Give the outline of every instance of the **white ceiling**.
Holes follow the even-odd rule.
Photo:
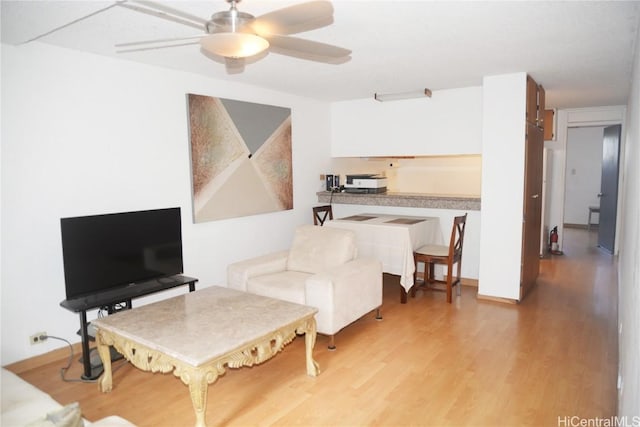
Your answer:
[[[482,76],[526,71],[547,90],[547,107],[563,108],[626,104],[630,84],[634,47],[640,20],[640,1],[532,1],[492,2],[378,1],[334,0],[334,24],[295,36],[352,49],[351,61],[336,65],[308,61],[272,53],[247,66],[242,74],[228,74],[224,65],[203,55],[198,44],[193,45],[131,53],[115,53],[117,43],[195,35],[201,34],[195,29],[120,7],[114,7],[74,23],[70,22],[115,3],[102,1],[1,1],[1,38],[3,43],[19,44],[66,24],[71,24],[29,43],[44,43],[207,75],[217,79],[231,80],[327,101],[335,101],[371,97],[375,93],[403,92],[427,87],[433,90],[482,85]],[[212,13],[229,9],[224,0],[163,2],[173,7],[207,19]],[[237,8],[256,16],[305,1],[264,0],[243,0]]]

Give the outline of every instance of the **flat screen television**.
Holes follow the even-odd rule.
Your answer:
[[[65,218],[60,218],[66,295],[67,300],[94,295],[108,290],[183,273],[183,268],[180,208],[161,209]]]

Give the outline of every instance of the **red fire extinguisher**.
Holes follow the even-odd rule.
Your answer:
[[[550,243],[549,248],[551,252],[552,253],[557,253],[558,251],[558,235],[557,226],[556,226],[551,230],[550,235]]]

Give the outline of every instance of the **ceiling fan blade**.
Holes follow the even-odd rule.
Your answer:
[[[205,27],[204,23],[200,23],[200,21],[207,22],[196,16],[186,15],[191,17],[187,19],[183,16],[175,16],[154,8],[148,8],[124,2],[119,2],[117,5],[124,8],[170,21],[195,28],[200,30],[205,31]],[[169,8],[162,7],[166,10]],[[144,2],[148,4],[152,2]]]
[[[270,52],[321,62],[330,63],[334,64],[343,63],[351,59],[351,50],[323,43],[287,36],[270,36],[266,39],[270,42]]]
[[[257,17],[252,24],[252,28],[259,34],[267,35],[272,34],[285,35],[308,31],[330,25],[333,21],[333,7],[331,2],[323,0],[316,0],[280,9]]]
[[[116,50],[116,53],[124,53],[137,52],[153,50],[185,46],[194,45],[200,42],[198,41],[194,41],[192,42],[178,43],[159,45],[144,47],[133,48]],[[136,43],[132,43],[132,45],[134,44]]]
[[[38,35],[28,40],[19,43],[20,45],[35,41],[54,33],[60,30],[82,21],[112,8],[119,5],[123,0],[118,1],[110,5],[78,18],[65,24],[52,29],[44,33]]]
[[[129,0],[137,4],[143,5],[149,8],[168,13],[168,14],[183,18],[190,21],[200,24],[204,26],[207,22],[207,19],[202,18],[198,16],[170,7],[164,4],[148,0]]]
[[[199,35],[186,37],[172,38],[167,38],[141,41],[120,43],[113,45],[117,48],[124,47],[129,47],[145,45],[154,44],[172,43],[187,40],[200,39],[206,36],[206,34],[202,34],[204,35]],[[193,42],[187,44],[194,44],[198,42],[197,40]]]

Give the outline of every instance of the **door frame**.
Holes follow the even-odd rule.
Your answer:
[[[557,225],[559,230],[559,246],[562,250],[564,238],[563,227],[565,192],[566,166],[566,147],[569,127],[577,127],[621,125],[620,157],[619,164],[624,164],[625,145],[626,141],[625,136],[626,128],[625,124],[626,106],[609,106],[577,109],[559,109],[557,119],[557,141],[545,141],[545,147],[554,150],[554,157],[559,156],[554,178],[557,182],[552,184],[553,193],[550,197],[550,213],[548,226]],[[621,203],[620,193],[619,192],[617,203],[616,225],[614,255],[617,255],[618,251],[620,225]],[[619,172],[618,181],[619,188],[623,188],[623,174]]]

